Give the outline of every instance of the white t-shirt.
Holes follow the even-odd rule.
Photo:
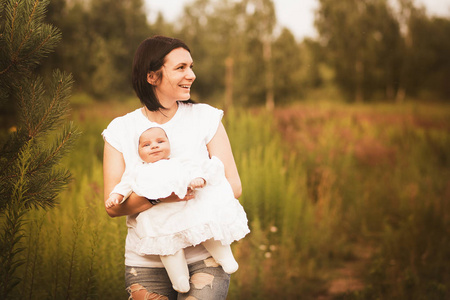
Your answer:
[[[146,126],[158,126],[164,129],[171,144],[171,157],[191,159],[200,161],[209,158],[209,154],[206,146],[214,136],[220,124],[223,115],[223,111],[212,107],[206,104],[188,104],[179,102],[177,111],[173,117],[167,122],[163,124],[158,124],[150,121],[145,117],[140,108],[123,116],[114,119],[102,133],[105,140],[112,146],[123,154],[126,168],[134,166],[139,160],[137,149],[138,136],[141,132],[141,129]],[[159,257],[154,255],[139,255],[136,251],[136,245],[140,241],[135,231],[136,225],[136,215],[127,216],[128,235],[127,235],[125,249],[125,265],[129,266],[148,267],[163,267]],[[195,247],[189,247],[185,249],[186,258],[188,263],[190,263],[205,259],[210,256],[204,247],[200,245]]]

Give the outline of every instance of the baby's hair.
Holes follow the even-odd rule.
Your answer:
[[[139,137],[138,143],[140,143],[140,140],[143,134],[148,131],[152,129],[158,128],[162,130],[164,133],[168,141],[170,142],[166,132],[162,127],[158,126],[154,126],[150,127],[146,129],[143,131],[142,132]]]
[[[138,146],[141,142],[141,138],[144,133],[152,129],[158,128],[162,130],[163,131],[165,136],[166,136],[168,142],[170,143],[169,137],[167,136],[167,132],[162,127],[158,126],[152,126],[150,127],[146,128],[148,129],[143,130],[139,136],[138,142]]]

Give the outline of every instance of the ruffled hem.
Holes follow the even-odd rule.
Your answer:
[[[249,228],[247,224],[247,220],[239,222],[235,222],[232,224],[221,225],[223,224],[211,223],[205,224],[169,235],[156,237],[143,237],[137,245],[137,252],[141,255],[172,255],[181,249],[191,246],[195,246],[209,239],[213,238],[219,241],[224,245],[229,245],[233,242],[241,239],[250,232]]]

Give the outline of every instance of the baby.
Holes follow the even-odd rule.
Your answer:
[[[154,203],[153,207],[139,214],[137,218],[136,232],[141,239],[137,249],[139,253],[145,255],[159,255],[175,290],[182,293],[188,292],[190,288],[188,268],[183,249],[187,247],[202,244],[226,273],[230,274],[238,270],[238,265],[232,254],[230,246],[232,242],[243,238],[249,231],[246,215],[238,200],[234,198],[233,192],[224,174],[224,167],[220,160],[215,157],[199,163],[195,163],[191,160],[170,158],[171,148],[166,132],[160,127],[145,128],[139,137],[138,146],[138,154],[142,161],[130,170],[126,171],[121,181],[114,189],[105,203],[106,208],[121,204],[133,192],[149,199]],[[159,203],[157,199],[169,197],[172,193],[183,199],[188,191],[195,191],[195,198],[185,202]]]

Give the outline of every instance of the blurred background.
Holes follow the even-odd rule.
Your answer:
[[[200,0],[182,1],[130,0],[51,0],[44,21],[59,28],[63,37],[55,49],[36,69],[45,82],[56,68],[72,73],[74,81],[70,117],[82,133],[72,151],[64,159],[62,165],[70,170],[73,180],[61,194],[56,208],[28,210],[23,228],[21,263],[16,272],[19,280],[9,297],[21,299],[126,299],[123,258],[126,227],[124,218],[110,219],[104,211],[102,168],[103,142],[101,133],[111,120],[141,106],[130,85],[131,64],[135,49],[147,37],[158,34],[181,38],[191,49],[197,78],[192,88],[192,99],[225,109],[224,123],[231,141],[243,184],[242,203],[248,215],[251,233],[232,247],[241,269],[232,276],[228,299],[450,299],[450,1],[376,0],[305,1],[269,0]],[[3,128],[13,127],[15,106],[11,103],[2,108]]]
[[[430,3],[434,10],[442,9],[439,15],[429,13],[423,2],[407,0],[391,1],[342,1],[338,3],[323,1],[259,1],[142,1],[138,0],[116,1],[101,0],[97,1],[56,0],[50,2],[46,20],[62,30],[63,38],[55,53],[42,65],[44,69],[60,68],[73,74],[77,90],[98,98],[108,99],[117,94],[131,95],[130,80],[130,64],[135,50],[142,40],[154,34],[162,34],[181,38],[191,47],[197,75],[195,87],[196,98],[211,101],[250,104],[282,105],[307,99],[339,99],[348,102],[379,101],[400,102],[408,97],[425,101],[446,100],[450,98],[449,72],[450,34],[449,30],[450,1],[439,0]],[[276,13],[277,8],[289,11],[284,16]],[[289,27],[283,25],[289,19]]]

